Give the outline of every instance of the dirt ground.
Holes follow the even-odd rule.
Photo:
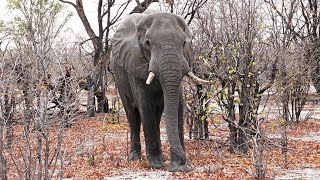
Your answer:
[[[145,149],[143,144],[143,155],[141,161],[133,162],[127,162],[128,150],[128,130],[125,115],[121,115],[120,122],[109,122],[110,115],[101,114],[94,118],[80,118],[74,122],[72,127],[65,130],[62,147],[64,154],[64,168],[63,179],[117,179],[251,179],[255,177],[254,154],[251,150],[247,155],[239,154],[233,154],[228,151],[227,140],[228,132],[223,121],[218,128],[210,127],[210,140],[191,140],[186,136],[186,143],[187,155],[194,167],[193,171],[186,173],[169,173],[166,168],[158,170],[150,169],[146,161]],[[311,119],[298,123],[294,123],[288,127],[288,162],[286,167],[281,147],[281,122],[275,119],[265,122],[263,125],[265,140],[264,153],[264,162],[266,179],[320,179],[320,119]],[[22,145],[14,142],[13,151],[8,161],[9,173],[9,179],[17,179],[19,176],[18,168],[22,172],[22,155],[23,149]],[[162,121],[161,140],[162,138],[162,149],[164,154],[165,164],[169,165],[169,146],[167,140],[164,126]],[[56,137],[57,133],[57,128],[52,128],[48,130],[50,137]],[[52,138],[49,143],[53,146],[56,142],[56,138]],[[18,127],[14,130],[16,135],[23,130]],[[21,138],[19,134],[15,138],[15,142],[21,142]],[[144,140],[141,132],[142,143]],[[15,158],[15,164],[11,160]]]

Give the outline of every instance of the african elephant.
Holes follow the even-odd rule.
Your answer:
[[[147,157],[149,164],[152,168],[159,168],[163,167],[163,161],[160,138],[160,129],[159,125],[161,116],[164,110],[166,130],[170,146],[171,160],[169,171],[188,171],[192,169],[187,161],[185,153],[183,127],[183,99],[180,85],[183,77],[187,75],[198,84],[205,84],[209,82],[196,77],[191,71],[190,66],[192,53],[191,46],[191,36],[187,25],[183,18],[174,14],[148,10],[148,11],[142,14],[132,14],[125,18],[115,33],[111,41],[112,47],[112,59],[111,59],[116,85],[125,109],[130,128],[131,149],[130,150],[130,160],[136,160],[141,158],[140,129],[142,122],[145,140]]]

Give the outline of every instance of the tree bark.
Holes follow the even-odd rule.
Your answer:
[[[87,112],[89,117],[94,117],[95,115],[95,103],[94,88],[93,81],[91,76],[88,76],[87,79],[88,84],[89,88],[88,95]]]

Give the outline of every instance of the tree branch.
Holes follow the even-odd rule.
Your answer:
[[[63,0],[59,0],[60,2],[72,5],[75,9],[76,8],[76,4],[73,3],[68,1]]]
[[[98,49],[99,47],[98,38],[94,31],[93,30],[88,20],[84,11],[82,0],[77,0],[75,4],[71,2],[63,0],[59,0],[60,2],[69,4],[73,6],[76,9],[77,13],[81,20],[89,37],[91,40],[95,49]]]
[[[130,13],[130,14],[135,13],[142,13],[148,8],[151,3],[155,2],[159,2],[159,0],[145,0],[139,5],[137,1],[139,0],[136,0],[136,1],[138,5],[138,6],[135,7]]]
[[[258,94],[262,94],[271,87],[272,87],[273,84],[275,80],[277,71],[278,70],[277,68],[278,60],[276,60],[273,64],[272,66],[271,79],[268,84],[259,91]]]
[[[137,6],[141,6],[141,4],[139,0],[136,0]]]
[[[284,22],[288,30],[290,30],[291,33],[293,33],[293,35],[300,38],[301,40],[303,37],[303,36],[297,32],[292,28],[292,22],[288,22],[288,21],[285,16],[285,15],[280,12],[277,8],[273,1],[264,0],[265,2],[269,4],[272,8],[281,18]],[[295,4],[296,0],[295,0],[291,3],[291,5],[292,7],[294,2]]]

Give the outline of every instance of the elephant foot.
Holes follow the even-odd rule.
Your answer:
[[[193,170],[192,164],[188,161],[186,163],[181,165],[181,164],[174,162],[173,162],[169,165],[168,170],[171,172],[188,172]]]
[[[141,152],[137,152],[133,151],[135,152],[131,152],[129,156],[129,160],[136,161],[136,160],[140,160],[141,158]]]
[[[151,168],[159,169],[160,168],[164,167],[162,156],[157,156],[159,157],[148,157],[149,164]]]

